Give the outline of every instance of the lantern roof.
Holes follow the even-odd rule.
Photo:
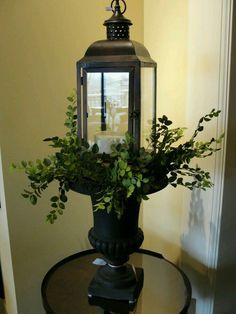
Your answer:
[[[124,0],[121,0],[124,5],[123,11],[121,11],[120,0],[113,0],[111,3],[111,9],[113,13],[112,17],[104,22],[107,29],[107,39],[97,41],[90,45],[86,52],[84,57],[78,63],[82,65],[83,67],[88,66],[105,66],[110,64],[108,63],[114,62],[114,67],[117,63],[120,67],[122,62],[127,65],[127,63],[137,64],[143,66],[155,66],[156,62],[152,60],[148,51],[143,44],[129,39],[129,26],[133,24],[129,19],[125,18],[123,14],[126,10],[126,5]]]
[[[106,62],[110,62],[114,61],[121,62],[136,62],[156,64],[154,63],[156,62],[152,60],[148,51],[141,43],[135,41],[127,40],[116,41],[106,40],[99,40],[90,45],[85,54],[84,58],[79,61],[82,62],[102,62],[100,61]]]

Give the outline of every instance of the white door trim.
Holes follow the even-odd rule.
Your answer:
[[[11,249],[9,233],[7,212],[5,196],[4,183],[2,167],[1,150],[0,146],[0,197],[1,201],[0,216],[0,253],[2,273],[3,281],[4,285],[5,301],[6,309],[7,313],[17,314],[17,306],[15,286],[13,269]]]
[[[218,109],[221,110],[221,114],[218,120],[216,137],[225,132],[225,138],[223,144],[222,143],[223,148],[219,153],[215,154],[215,162],[214,177],[213,179],[215,183],[213,191],[211,218],[212,225],[215,228],[211,228],[208,246],[207,267],[208,265],[208,277],[212,294],[206,303],[204,314],[212,314],[213,312],[215,283],[216,279],[216,273],[219,249],[220,233],[222,211],[224,183],[225,161],[226,156],[227,134],[228,115],[229,99],[230,77],[231,51],[233,12],[233,0],[221,0],[222,6],[221,24],[220,45],[219,72],[219,80]]]

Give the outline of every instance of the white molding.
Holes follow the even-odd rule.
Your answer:
[[[0,148],[0,196],[1,200],[0,217],[0,253],[2,273],[3,280],[4,284],[5,300],[6,309],[7,313],[12,314],[18,314],[17,307],[16,294],[14,278],[12,259],[9,233],[7,212],[5,196],[4,183],[1,154],[1,146]]]
[[[216,271],[217,267],[219,246],[221,222],[223,197],[224,181],[226,150],[226,146],[228,118],[229,96],[230,80],[231,49],[233,13],[233,0],[221,0],[222,6],[221,24],[220,53],[219,64],[218,109],[221,110],[221,114],[218,119],[216,137],[225,132],[225,138],[223,144],[222,143],[223,148],[219,154],[218,152],[215,156],[214,183],[215,181],[213,192],[211,214],[211,221],[213,228],[211,228],[208,246],[207,267],[208,265],[208,277],[212,294],[205,305],[204,314],[213,314],[214,298],[214,292],[216,277]]]

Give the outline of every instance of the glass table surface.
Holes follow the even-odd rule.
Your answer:
[[[42,299],[46,314],[96,314],[113,313],[160,314],[169,314],[188,313],[191,297],[191,286],[187,277],[178,267],[166,259],[160,254],[147,250],[141,249],[134,253],[130,257],[129,264],[133,264],[136,267],[142,267],[144,270],[144,284],[135,309],[131,312],[118,311],[112,312],[106,311],[100,307],[88,304],[88,286],[98,267],[92,262],[97,258],[103,258],[101,254],[97,253],[92,249],[75,254],[64,259],[50,269],[44,278],[42,285]]]

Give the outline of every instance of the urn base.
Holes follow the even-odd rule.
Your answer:
[[[89,286],[88,291],[89,298],[102,298],[107,299],[127,301],[127,302],[135,305],[140,293],[143,286],[143,279],[144,277],[142,268],[135,268],[134,266],[127,264],[117,267],[113,267],[109,265],[101,266],[97,271]]]

